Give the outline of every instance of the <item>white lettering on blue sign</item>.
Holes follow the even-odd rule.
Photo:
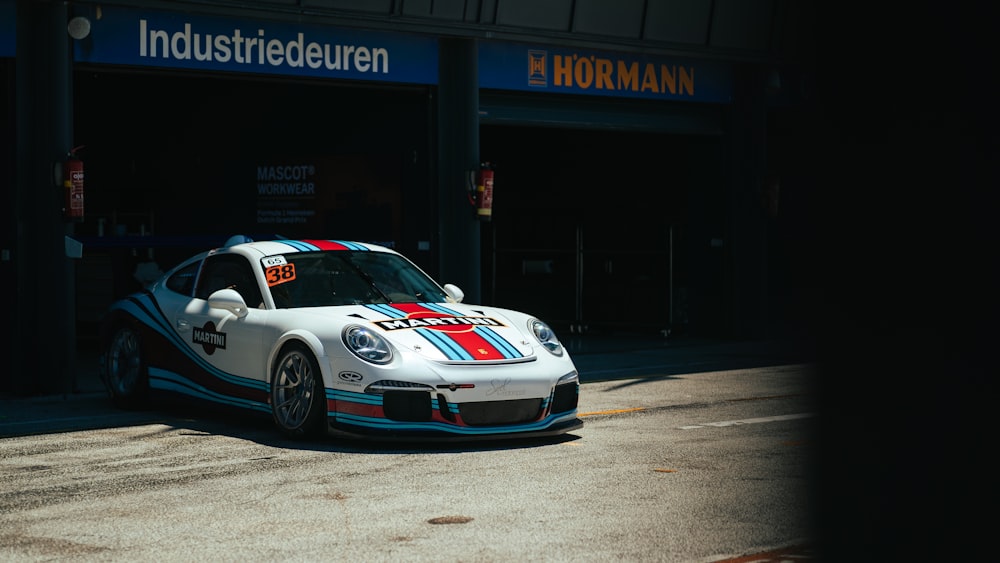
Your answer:
[[[387,74],[389,70],[389,53],[387,48],[365,46],[307,42],[304,33],[298,32],[294,40],[286,41],[267,37],[264,29],[258,29],[256,36],[245,36],[240,28],[234,28],[231,35],[215,35],[194,31],[191,23],[184,23],[183,30],[173,32],[148,28],[147,19],[139,19],[139,57],[190,61],[246,64],[253,65],[334,70]]]

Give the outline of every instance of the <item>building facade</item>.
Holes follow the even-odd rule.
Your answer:
[[[220,245],[230,236],[349,239],[376,242],[399,249],[438,279],[464,288],[468,300],[530,311],[565,333],[608,331],[760,338],[774,330],[793,277],[783,256],[796,252],[788,226],[810,185],[797,160],[797,137],[809,108],[811,3],[798,1],[514,0],[346,0],[49,2],[30,0],[0,0],[0,68],[3,72],[3,212],[0,265],[4,294],[15,297],[7,322],[16,328],[4,351],[15,361],[0,387],[21,393],[72,389],[76,353],[91,342],[104,307],[194,252]],[[495,175],[493,199],[488,215],[475,204],[484,168]]]

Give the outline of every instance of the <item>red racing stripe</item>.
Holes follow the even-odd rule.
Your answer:
[[[307,243],[317,246],[320,250],[345,250],[349,249],[344,245],[333,241],[327,240],[323,240],[310,239],[306,240],[301,241]]]
[[[338,413],[348,414],[372,418],[386,418],[384,411],[382,406],[360,403],[356,403],[340,399],[342,400],[327,400],[328,408]]]
[[[438,331],[444,336],[448,337],[476,360],[486,360],[503,359],[504,355],[494,346],[474,331],[475,325],[449,325],[424,327],[425,329]],[[408,314],[406,318],[448,318],[454,316],[427,309],[417,304],[409,303],[399,303],[392,306]]]
[[[481,336],[477,333],[473,331],[471,325],[469,332],[461,332],[457,333],[449,331],[447,334],[456,343],[473,356],[474,360],[483,360],[504,359],[503,354]]]

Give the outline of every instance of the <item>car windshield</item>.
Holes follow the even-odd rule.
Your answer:
[[[265,257],[262,261],[268,286],[277,308],[286,308],[405,302],[443,302],[447,298],[440,287],[406,259],[398,255],[383,252],[340,250],[336,251],[295,253]]]

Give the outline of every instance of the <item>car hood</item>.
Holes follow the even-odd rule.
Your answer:
[[[454,363],[502,363],[528,361],[534,358],[535,342],[527,332],[526,319],[513,319],[511,312],[488,307],[462,304],[394,303],[344,307],[337,307],[338,312],[369,326],[376,330],[398,348],[412,351],[430,360]]]

